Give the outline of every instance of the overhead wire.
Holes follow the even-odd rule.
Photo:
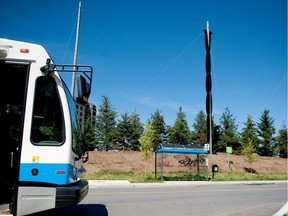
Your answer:
[[[62,60],[62,63],[64,63],[64,61],[68,52],[68,51],[72,38],[72,37],[74,33],[75,28],[76,30],[77,18],[76,16],[74,23],[74,24],[71,31],[67,46],[66,47]]]
[[[197,39],[195,39],[184,48],[173,60],[168,63],[166,67],[165,67],[151,80],[141,89],[139,94],[143,93],[150,85],[154,82],[165,72],[176,62],[177,62],[177,60],[181,58],[184,53],[188,50],[189,50],[189,48],[193,46],[196,42],[203,34],[204,33],[200,33],[196,38]]]
[[[279,83],[274,90],[271,95],[264,104],[263,106],[265,109],[265,107],[271,100],[278,91],[282,85],[285,80],[287,80],[287,74],[285,74],[283,78]]]

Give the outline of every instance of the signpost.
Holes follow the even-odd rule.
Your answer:
[[[227,146],[226,149],[226,153],[227,153],[229,154],[227,155],[232,154],[232,150],[233,152],[232,147]]]
[[[232,154],[233,150],[232,151],[232,147],[226,146],[226,152],[228,155],[228,166],[232,172],[232,168],[230,166],[230,162],[231,164],[230,159],[230,154]]]

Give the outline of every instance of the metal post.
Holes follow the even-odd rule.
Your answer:
[[[157,178],[157,153],[155,151],[155,178]]]
[[[163,153],[160,154],[162,154],[161,163],[161,181],[163,181]]]
[[[77,24],[76,35],[75,46],[74,53],[74,57],[73,64],[76,65],[77,65],[78,49],[79,37],[80,25],[81,9],[81,1],[79,1],[78,14]],[[71,93],[74,100],[75,83],[76,72],[74,72],[73,71],[72,76]]]
[[[206,160],[205,158],[206,168],[206,181],[208,181],[208,173],[209,167],[208,160],[208,156],[206,153]]]
[[[197,181],[199,181],[200,171],[199,162],[200,158],[199,160],[199,154],[197,154]]]

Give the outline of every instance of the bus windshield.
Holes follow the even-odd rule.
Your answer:
[[[37,77],[35,91],[35,96],[33,108],[33,115],[32,124],[31,141],[36,145],[61,145],[64,141],[64,124],[62,110],[61,102],[59,97],[56,83],[53,77],[49,76]]]

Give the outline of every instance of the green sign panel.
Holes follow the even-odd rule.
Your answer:
[[[231,154],[232,154],[232,147],[230,147],[226,146],[226,153]]]

